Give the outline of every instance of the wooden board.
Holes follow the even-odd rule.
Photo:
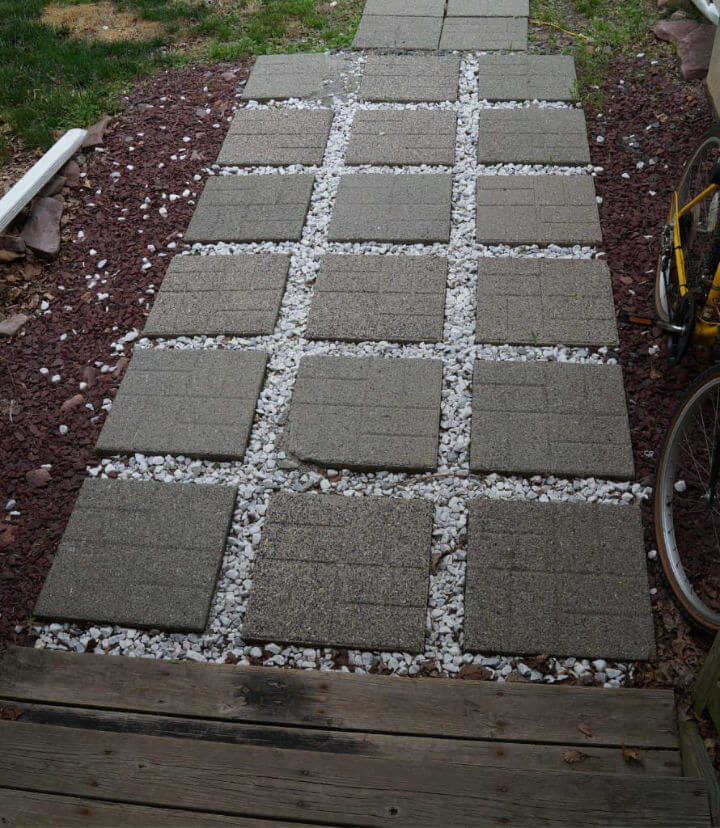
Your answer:
[[[682,758],[683,776],[697,778],[703,780],[707,788],[713,825],[720,825],[720,786],[717,775],[697,726],[694,721],[679,721],[679,728]]]

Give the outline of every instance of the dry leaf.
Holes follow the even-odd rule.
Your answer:
[[[22,715],[22,711],[15,707],[11,706],[4,706],[0,708],[0,720],[6,720],[15,721]]]
[[[569,764],[573,764],[581,762],[588,758],[588,754],[576,749],[569,749],[563,752],[562,757],[565,762]]]
[[[589,738],[592,737],[593,733],[589,726],[581,722],[578,726],[578,730],[584,735]]]
[[[633,763],[642,764],[643,762],[640,754],[638,750],[632,748],[628,748],[623,743],[622,748],[622,752],[625,762],[629,763]]]

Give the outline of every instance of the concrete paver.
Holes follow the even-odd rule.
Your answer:
[[[457,117],[454,112],[440,111],[403,111],[361,110],[355,114],[349,144],[346,153],[346,165],[368,164],[373,165],[414,165],[418,164],[453,165],[455,156],[455,140]]]
[[[295,98],[331,102],[333,97],[344,98],[356,88],[356,80],[351,71],[353,63],[350,59],[328,54],[280,54],[278,55],[261,55],[257,57],[242,96],[243,100],[255,100],[262,101]]]
[[[573,58],[568,55],[514,55],[487,55],[478,57],[478,86],[480,99],[506,101],[517,100],[521,101],[528,100],[570,101],[576,99],[576,76]]]
[[[460,67],[460,59],[452,56],[382,56],[370,55],[367,59],[359,90],[360,97],[366,101],[415,102],[457,101]]]
[[[414,16],[427,16],[443,18],[446,0],[367,0],[362,14],[367,15]]]
[[[447,17],[529,17],[529,0],[448,0],[446,13]]]
[[[438,48],[445,50],[460,50],[469,51],[488,50],[527,50],[527,19],[519,17],[447,17],[444,22]]]
[[[366,13],[362,17],[358,26],[353,43],[353,48],[359,49],[370,48],[379,48],[433,50],[438,48],[443,22],[442,17],[395,15],[375,15]]]

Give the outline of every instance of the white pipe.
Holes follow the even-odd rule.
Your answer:
[[[33,166],[0,200],[0,233],[4,230],[34,196],[50,181],[78,149],[87,136],[87,130],[81,129],[71,129],[48,150]]]
[[[713,0],[691,0],[695,6],[709,21],[717,26],[720,19],[720,13],[717,6]]]

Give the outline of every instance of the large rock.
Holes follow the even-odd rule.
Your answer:
[[[82,145],[83,148],[89,148],[102,145],[105,130],[112,120],[110,116],[104,116],[102,119],[88,128],[88,133]]]
[[[22,231],[21,236],[27,246],[38,255],[52,258],[57,255],[60,245],[60,222],[64,206],[63,200],[58,197],[38,197],[33,202],[31,214]]]
[[[688,80],[702,79],[707,75],[716,31],[715,25],[689,20],[665,20],[657,23],[653,29],[656,36],[660,39],[675,43],[678,56],[680,60],[680,71],[683,79]]]

